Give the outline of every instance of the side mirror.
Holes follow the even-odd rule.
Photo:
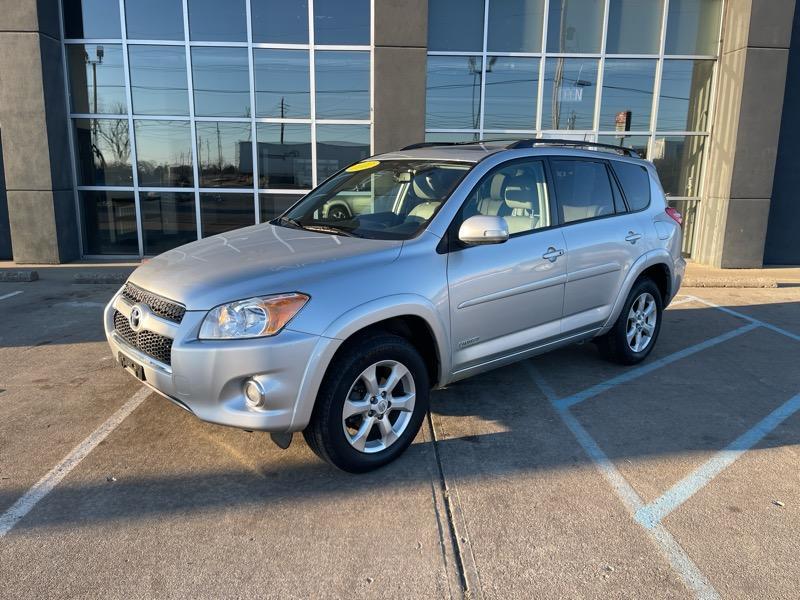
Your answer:
[[[496,216],[475,215],[465,220],[460,227],[458,237],[461,242],[472,245],[497,244],[507,241],[509,237],[509,231],[507,223],[502,217]]]

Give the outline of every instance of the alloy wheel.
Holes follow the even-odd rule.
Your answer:
[[[342,414],[342,424],[347,441],[355,449],[364,453],[376,453],[386,449],[396,442],[407,428],[414,410],[416,391],[414,379],[408,368],[398,361],[384,360],[367,367],[356,379],[351,386],[344,403]]]
[[[626,337],[628,345],[634,352],[641,352],[647,348],[652,341],[655,331],[658,316],[655,298],[648,292],[644,292],[635,299],[631,306],[628,316],[626,326]]]

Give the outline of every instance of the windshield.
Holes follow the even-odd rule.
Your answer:
[[[330,178],[272,223],[278,225],[334,234],[375,239],[403,240],[412,238],[424,229],[470,168],[471,164],[436,161],[407,160],[376,161],[372,160],[355,164]]]

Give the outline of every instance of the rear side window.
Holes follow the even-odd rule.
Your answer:
[[[613,195],[608,172],[605,165],[601,162],[578,160],[560,160],[552,160],[556,197],[562,223],[569,223],[615,214],[615,209]]]
[[[650,204],[650,183],[649,176],[645,168],[639,165],[616,161],[612,161],[613,168],[622,186],[626,200],[631,211],[637,211],[645,209]]]

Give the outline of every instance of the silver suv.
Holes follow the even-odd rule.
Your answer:
[[[568,344],[593,338],[602,355],[625,364],[639,363],[652,351],[658,337],[663,310],[679,289],[686,265],[681,256],[681,215],[667,206],[654,166],[624,149],[583,142],[528,140],[445,145],[421,144],[359,162],[336,173],[274,221],[203,239],[160,255],[139,267],[107,306],[104,316],[107,338],[119,363],[150,387],[205,421],[269,433],[284,448],[299,430],[316,454],[343,470],[361,473],[388,463],[410,446],[428,409],[431,389]]]

